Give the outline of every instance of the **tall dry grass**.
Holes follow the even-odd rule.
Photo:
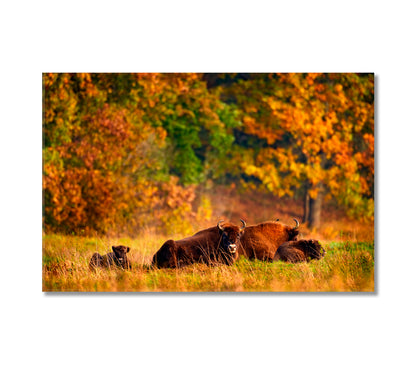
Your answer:
[[[374,291],[374,246],[372,242],[329,242],[323,243],[328,254],[321,260],[308,263],[291,264],[280,262],[270,263],[259,261],[251,261],[241,258],[232,266],[223,265],[215,267],[200,264],[196,264],[180,269],[154,269],[150,267],[151,258],[167,237],[149,233],[135,239],[127,238],[107,238],[101,237],[89,238],[74,236],[52,235],[44,235],[42,264],[43,280],[43,291],[142,291],[149,292],[172,291],[204,292],[219,291],[227,292],[268,291]],[[111,251],[111,245],[127,245],[132,249],[128,255],[132,263],[132,269],[128,271],[117,269],[99,269],[91,271],[88,266],[89,260],[94,252],[105,253]]]

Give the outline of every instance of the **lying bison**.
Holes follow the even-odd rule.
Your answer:
[[[290,241],[286,242],[279,246],[274,256],[273,260],[276,261],[280,260],[293,263],[298,262],[308,261],[314,259],[320,259],[325,256],[325,251],[317,240],[300,240],[296,241]]]
[[[299,234],[299,222],[295,219],[296,225],[294,228],[276,221],[270,221],[251,226],[246,227],[240,240],[239,255],[242,255],[250,259],[258,259],[268,261],[272,261],[276,251],[282,243],[292,240],[296,240]]]
[[[102,256],[98,253],[94,253],[90,261],[89,265],[91,269],[98,267],[105,267],[118,266],[128,270],[131,266],[126,254],[130,251],[130,248],[125,246],[119,245],[121,246],[112,246],[113,253],[111,252]]]
[[[241,228],[230,223],[223,223],[222,219],[216,226],[198,232],[192,236],[177,241],[171,240],[166,241],[153,257],[152,261],[152,265],[161,268],[176,268],[195,263],[203,263],[213,265],[220,263],[230,265],[235,261],[238,255],[237,249],[240,238],[246,226],[245,222],[241,220],[243,224]]]

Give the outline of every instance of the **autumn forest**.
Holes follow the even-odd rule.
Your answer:
[[[292,199],[301,205],[298,216],[306,227],[317,228],[321,225],[321,212],[326,203],[336,206],[349,217],[372,225],[374,212],[374,75],[365,73],[276,74],[250,73],[153,73],[143,74],[43,73],[43,222],[45,232],[74,233],[80,235],[116,233],[129,235],[136,234],[145,227],[152,227],[163,233],[177,232],[190,233],[198,222],[216,221],[212,199],[218,191],[231,191],[236,195],[265,194],[273,199]]]

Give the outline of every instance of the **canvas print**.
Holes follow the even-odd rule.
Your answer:
[[[374,292],[374,73],[43,73],[43,215],[42,290],[48,292]]]

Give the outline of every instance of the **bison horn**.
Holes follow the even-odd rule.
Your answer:
[[[299,223],[297,219],[293,218],[296,223],[296,226],[293,228],[296,229],[299,227]]]
[[[220,220],[217,224],[217,226],[220,231],[224,231],[224,229],[221,225],[221,222],[224,222],[224,220]]]
[[[240,228],[240,230],[244,230],[246,228],[246,224],[244,220],[242,219],[239,220],[241,221],[243,226]]]

